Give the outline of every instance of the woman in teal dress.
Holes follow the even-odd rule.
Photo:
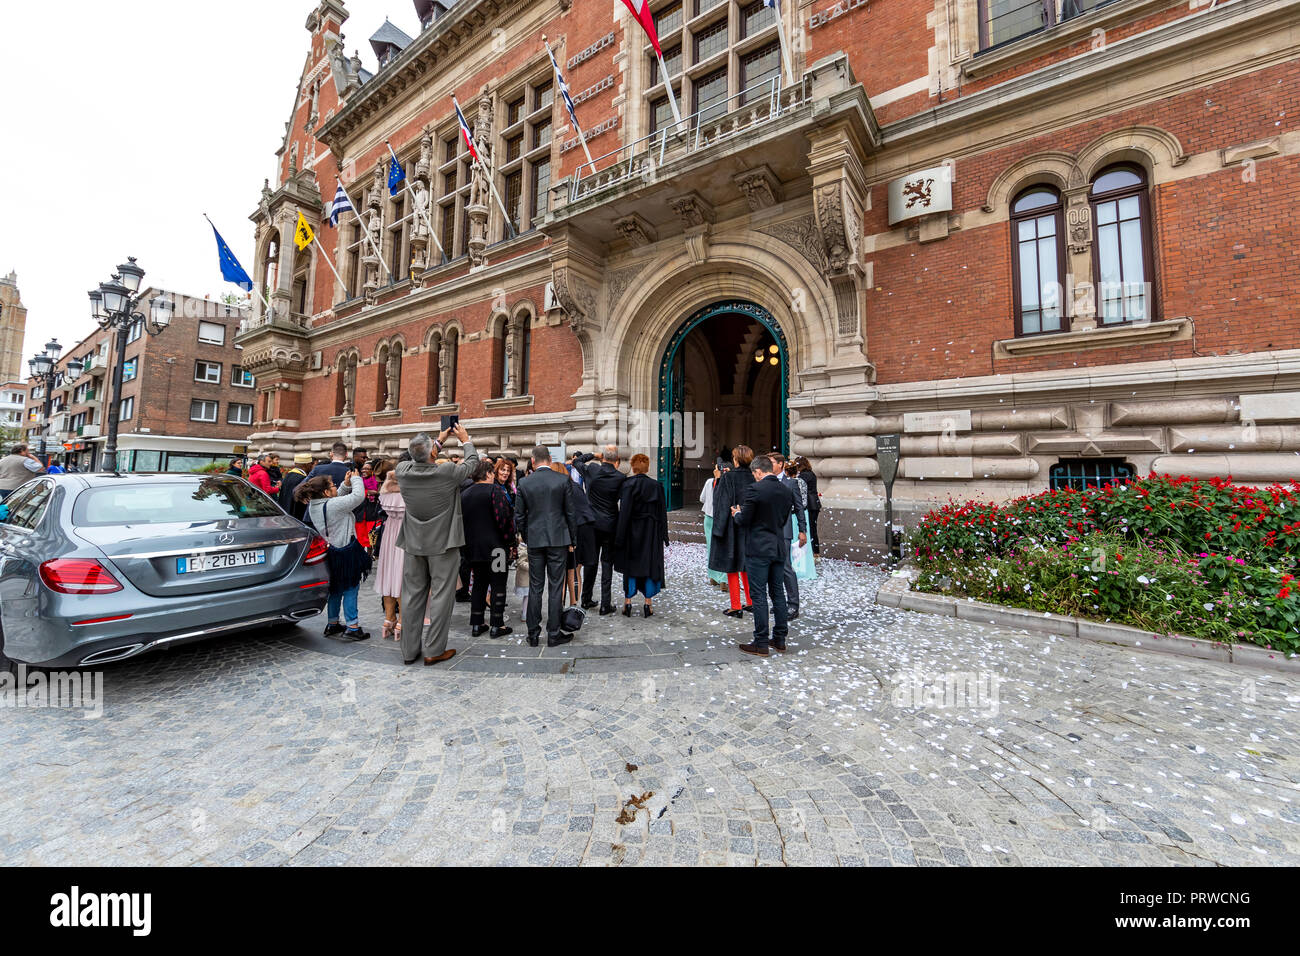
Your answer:
[[[703,507],[704,517],[704,533],[706,548],[712,539],[713,517],[713,499],[715,483],[725,469],[720,458],[715,464],[712,477],[706,481],[700,496],[700,501]],[[713,586],[725,586],[727,579],[726,574],[706,568],[709,582]]]
[[[792,566],[799,581],[815,580],[817,577],[811,540],[801,548],[798,542],[798,526],[792,514],[790,521],[793,534],[792,547]],[[785,466],[785,474],[790,479],[789,484],[794,490],[799,499],[798,504],[803,513],[803,527],[808,528],[808,493],[806,484],[798,479],[798,466],[793,462],[788,462]]]

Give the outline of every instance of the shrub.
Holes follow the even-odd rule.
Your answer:
[[[1128,483],[1076,491],[1051,491],[998,505],[982,502],[952,503],[928,514],[911,538],[921,572],[917,587],[1027,608],[1115,621],[1159,632],[1176,632],[1223,641],[1245,640],[1291,653],[1300,653],[1300,482],[1260,489],[1237,486],[1225,481],[1155,475]]]

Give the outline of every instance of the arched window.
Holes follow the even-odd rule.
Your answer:
[[[1011,218],[1013,257],[1014,302],[1017,335],[1022,336],[1063,331],[1064,326],[1063,307],[1064,242],[1063,209],[1060,194],[1049,186],[1034,186],[1020,193],[1012,203]]]
[[[1094,268],[1097,284],[1098,318],[1102,325],[1148,321],[1152,318],[1150,217],[1145,176],[1137,166],[1119,165],[1106,168],[1093,179],[1090,196],[1095,232],[1093,248]]]
[[[434,406],[440,404],[441,366],[443,345],[441,333],[435,333],[430,337],[427,356],[426,395],[426,406]]]
[[[459,331],[453,328],[448,331],[443,348],[444,354],[443,368],[444,374],[442,384],[443,396],[443,404],[451,404],[456,402],[456,386],[458,358]]]

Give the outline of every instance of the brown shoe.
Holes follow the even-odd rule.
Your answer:
[[[761,647],[754,643],[742,644],[738,645],[739,650],[745,653],[757,656],[769,657],[769,652],[767,647]]]
[[[456,649],[449,649],[437,657],[424,659],[424,667],[433,666],[446,661],[454,657],[456,653]]]
[[[778,644],[774,642],[769,645],[771,650],[774,650],[783,654],[787,652],[787,646],[784,644]]]

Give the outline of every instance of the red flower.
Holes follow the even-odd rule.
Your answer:
[[[1288,598],[1291,592],[1291,587],[1282,587],[1277,595],[1279,599],[1284,599]]]

